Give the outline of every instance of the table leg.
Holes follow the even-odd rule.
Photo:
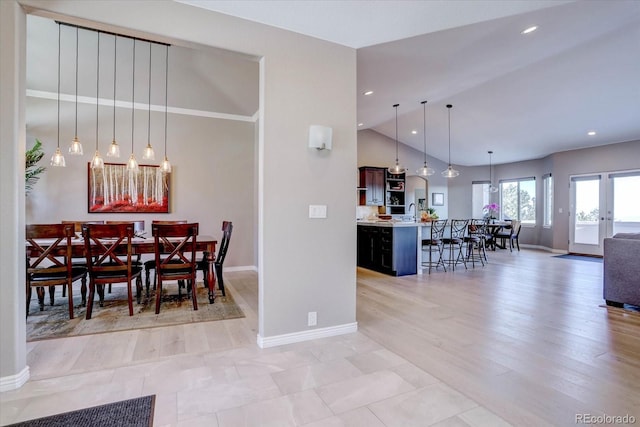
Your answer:
[[[208,292],[209,298],[209,303],[213,305],[215,298],[215,275],[213,265],[214,267],[214,260],[212,252],[204,252],[204,258],[207,262],[207,268],[206,281],[205,285],[208,287],[209,293]]]

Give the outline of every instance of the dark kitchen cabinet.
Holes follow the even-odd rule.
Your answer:
[[[376,206],[381,206],[385,205],[385,169],[372,167],[360,167],[359,185],[360,189],[360,197],[359,204],[361,205]]]
[[[358,266],[396,276],[408,275],[417,273],[417,227],[384,227],[359,225],[357,235],[357,258]]]

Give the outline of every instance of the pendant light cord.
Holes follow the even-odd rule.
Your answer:
[[[151,58],[152,50],[152,45],[153,44],[149,43],[149,74],[148,78],[149,82],[148,87],[148,145],[150,145],[150,127],[151,107],[151,76],[152,62]]]
[[[165,161],[167,157],[167,127],[168,105],[167,107],[168,101],[168,59],[169,47],[167,44],[166,48],[165,63],[165,112],[164,135],[164,141]]]
[[[449,127],[448,132],[449,148],[448,146],[449,160],[449,166],[451,166],[451,124],[450,113],[452,106],[450,103],[448,106],[447,104],[448,112],[448,127]]]
[[[75,131],[75,136],[77,139],[78,131],[77,133],[78,101],[78,44],[79,46],[78,37],[78,27],[76,27],[76,41],[75,64]]]
[[[427,162],[427,158],[426,149],[427,145],[426,138],[426,105],[427,101],[426,100],[421,102],[423,105],[423,127],[424,147],[424,164],[426,168]]]
[[[135,71],[136,41],[134,38],[133,43],[133,47],[132,70],[132,125],[131,140],[132,154],[134,149],[134,125],[135,103]]]
[[[57,148],[59,151],[60,141],[60,82],[61,58],[60,60],[61,54],[61,27],[59,23],[58,34],[58,65],[57,88]]]
[[[117,66],[116,68],[117,60],[117,35],[114,38],[114,74],[113,97],[113,141],[115,141],[116,129],[116,74]]]
[[[98,137],[99,131],[98,133],[99,119],[99,70],[100,58],[100,33],[98,33],[97,44],[97,66],[96,89],[96,152],[98,152]]]
[[[396,166],[398,163],[398,117],[397,108],[399,105],[400,104],[396,104],[394,105],[395,111],[395,126],[396,146]]]

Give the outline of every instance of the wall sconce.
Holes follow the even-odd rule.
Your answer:
[[[331,150],[332,146],[332,128],[324,126],[318,125],[311,125],[309,128],[309,148],[315,148],[319,150]]]

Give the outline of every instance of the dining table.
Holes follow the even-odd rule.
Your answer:
[[[208,289],[209,304],[213,304],[215,299],[215,288],[216,280],[214,272],[214,264],[217,241],[213,236],[205,235],[198,235],[195,242],[197,252],[202,252],[203,256],[202,260],[208,264],[208,272],[205,276],[206,281],[205,285]],[[132,255],[155,254],[155,244],[153,238],[135,237],[131,239],[132,247]],[[72,240],[72,257],[86,257],[84,239],[79,236]],[[65,255],[66,250],[65,246],[59,248],[55,255]],[[47,241],[43,240],[38,240],[38,244],[45,248],[47,247]],[[184,248],[186,252],[191,249],[191,244],[187,244]],[[30,257],[29,246],[27,242],[26,251]],[[126,247],[123,247],[123,251],[126,255]],[[161,249],[162,253],[166,252]],[[162,241],[160,245],[162,249]],[[49,244],[53,243],[52,240]]]
[[[502,244],[498,243],[497,234],[502,230],[511,228],[511,222],[507,221],[496,221],[496,222],[485,224],[490,234],[493,236],[491,245],[493,250],[495,251],[496,247],[502,249],[507,249],[506,244],[500,245]]]

